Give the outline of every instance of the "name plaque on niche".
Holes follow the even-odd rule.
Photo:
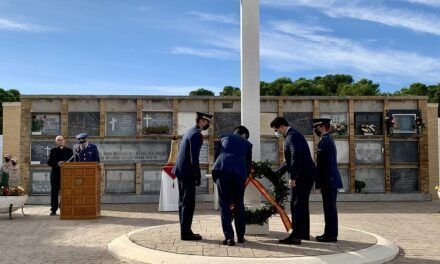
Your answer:
[[[419,182],[418,169],[416,168],[407,168],[405,169],[391,169],[391,174],[392,192],[397,193],[411,193],[418,192],[419,190]]]
[[[31,127],[31,134],[34,135],[59,135],[60,133],[60,114],[49,114],[34,113],[32,114]]]
[[[365,163],[378,164],[382,164],[384,160],[383,155],[383,143],[381,142],[367,141],[369,142],[356,142],[355,145],[355,151],[356,163]]]
[[[31,141],[31,164],[46,164],[49,158],[50,151],[54,146],[55,148],[55,141]]]
[[[126,142],[93,142],[97,145],[100,155],[101,162],[106,163],[135,163],[139,162],[146,163],[163,163],[165,164],[168,159],[170,150],[171,141],[143,141],[137,142],[130,141]]]
[[[68,112],[68,136],[75,136],[80,133],[86,132],[90,136],[99,136],[99,132],[100,114],[99,112]]]
[[[122,170],[110,169],[106,170],[105,189],[106,193],[135,193],[135,170]]]
[[[289,113],[288,112],[284,113],[284,115],[290,126],[291,126],[300,132],[305,135],[312,135],[313,133],[313,128],[312,113],[307,112],[305,113],[296,112],[294,113]]]
[[[31,185],[30,192],[34,194],[47,194],[51,192],[50,177],[50,170],[34,170],[36,171],[31,171]]]
[[[106,136],[136,136],[136,113],[125,113],[108,112],[106,115]]]
[[[221,135],[233,133],[233,129],[241,124],[241,114],[239,113],[215,113],[214,116],[214,134],[217,135]]]

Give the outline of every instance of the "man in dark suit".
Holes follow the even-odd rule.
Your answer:
[[[57,211],[59,207],[58,197],[60,188],[60,182],[61,172],[60,165],[69,160],[73,155],[73,150],[65,146],[65,139],[60,135],[55,138],[56,146],[50,150],[49,158],[47,163],[51,168],[50,178],[51,188],[51,207],[50,211],[51,211],[50,215],[55,216]]]
[[[219,149],[220,152],[214,164],[212,172],[213,180],[217,183],[220,207],[222,228],[225,238],[223,245],[235,246],[234,231],[232,227],[232,213],[230,207],[231,201],[233,204],[235,227],[238,243],[244,243],[245,225],[244,193],[246,180],[250,172],[252,161],[252,144],[248,142],[249,132],[247,128],[243,126],[239,126],[234,129],[234,134],[221,137],[221,146]]]
[[[99,152],[97,146],[87,141],[87,137],[88,137],[87,133],[81,133],[76,136],[76,137],[78,144],[79,144],[76,150],[77,154],[76,155],[75,160],[81,162],[90,162],[95,161],[99,163],[100,161]]]
[[[310,240],[310,224],[309,201],[310,192],[313,185],[316,173],[316,168],[311,156],[310,150],[306,140],[300,132],[290,127],[286,119],[282,117],[277,117],[272,121],[270,125],[277,137],[284,135],[284,155],[285,161],[276,172],[282,175],[287,171],[290,178],[289,183],[291,190],[291,208],[293,224],[293,229],[291,234],[286,238],[279,241],[279,243],[286,244],[301,244],[301,239]]]
[[[195,208],[195,187],[201,185],[201,174],[199,166],[199,158],[200,152],[203,142],[203,137],[201,131],[209,129],[210,121],[213,116],[209,114],[197,112],[196,117],[196,125],[184,133],[179,148],[177,159],[172,171],[178,179],[179,193],[179,215],[182,240],[199,240],[203,238],[198,234],[194,234],[191,228],[193,216]]]
[[[334,141],[329,132],[330,128],[330,119],[324,118],[317,119],[313,119],[314,124],[313,125],[315,134],[321,138],[317,146],[317,162],[318,176],[316,184],[316,189],[321,189],[323,204],[325,224],[324,234],[316,237],[316,240],[320,242],[336,242],[338,234],[338,220],[336,203],[337,193],[337,189],[343,187],[337,164],[337,153]]]

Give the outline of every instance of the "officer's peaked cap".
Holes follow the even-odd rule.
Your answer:
[[[317,126],[318,125],[323,125],[328,124],[329,126],[331,119],[329,118],[314,118],[313,121],[313,127]]]

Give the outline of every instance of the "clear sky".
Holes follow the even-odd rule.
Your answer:
[[[4,89],[17,89],[23,94],[87,94],[186,95],[192,90],[202,87],[218,92],[226,85],[240,86],[240,0],[0,0],[0,87]],[[440,84],[440,0],[260,0],[260,28],[261,80],[270,81],[285,76],[295,79],[302,77],[311,78],[328,74],[351,74],[356,80],[367,78],[379,83],[382,91],[395,91],[414,82],[429,84]]]

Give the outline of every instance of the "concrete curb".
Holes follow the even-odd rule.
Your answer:
[[[263,258],[218,257],[194,255],[176,254],[152,249],[140,246],[132,242],[129,237],[135,233],[154,228],[158,228],[155,226],[132,231],[117,238],[108,244],[108,251],[111,255],[120,260],[129,263],[174,264],[172,263],[185,264],[198,264],[233,263],[241,264],[246,263],[260,264],[267,263],[283,264],[290,263],[311,263],[315,264],[322,263],[332,263],[336,264],[345,263],[359,264],[364,263],[384,263],[390,261],[396,257],[399,252],[399,248],[392,242],[378,235],[357,229],[347,228],[346,229],[357,231],[373,236],[378,241],[375,245],[361,250],[343,253],[317,256],[297,257]]]

